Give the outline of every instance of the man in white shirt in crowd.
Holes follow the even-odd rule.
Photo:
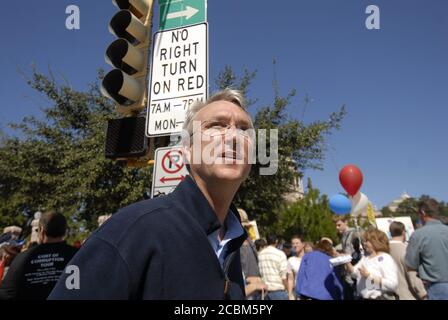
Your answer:
[[[259,267],[263,282],[267,285],[268,292],[265,299],[270,300],[288,300],[288,295],[287,290],[288,285],[287,281],[288,263],[286,255],[283,251],[276,248],[278,242],[277,237],[273,235],[270,235],[266,238],[268,246],[258,253]]]
[[[293,272],[292,283],[292,292],[294,293],[295,291],[296,277],[299,270],[303,255],[305,254],[304,247],[305,249],[305,244],[303,241],[303,237],[299,235],[293,235],[291,238],[291,242],[295,255],[292,256],[288,258],[288,262]],[[290,299],[292,298],[290,295]]]

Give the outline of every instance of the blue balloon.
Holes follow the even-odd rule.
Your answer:
[[[352,205],[350,200],[345,196],[340,194],[339,194],[332,196],[329,201],[330,208],[334,213],[338,215],[342,215],[347,214],[351,212]]]

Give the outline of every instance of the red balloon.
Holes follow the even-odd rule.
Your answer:
[[[341,184],[350,196],[354,196],[359,190],[362,184],[363,180],[363,176],[361,171],[357,166],[353,165],[345,165],[341,170],[339,174],[339,179]]]

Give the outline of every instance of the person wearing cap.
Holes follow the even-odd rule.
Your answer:
[[[4,228],[3,234],[9,234],[11,235],[13,240],[18,239],[20,236],[22,232],[22,228],[21,228],[17,226],[9,226]]]
[[[65,284],[68,275],[63,275],[51,294],[49,299],[194,299],[243,299],[245,295],[239,250],[247,235],[241,224],[237,210],[232,201],[242,182],[247,178],[251,167],[249,159],[253,136],[249,133],[253,128],[252,120],[246,109],[243,95],[236,90],[226,89],[213,95],[206,101],[199,101],[190,106],[187,112],[182,137],[182,150],[189,173],[171,194],[138,202],[120,210],[90,236],[70,263],[78,267],[80,272],[79,290],[69,290]]]

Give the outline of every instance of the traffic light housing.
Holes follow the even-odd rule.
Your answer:
[[[102,93],[115,102],[117,112],[126,117],[109,120],[106,133],[105,154],[106,158],[136,162],[148,161],[145,158],[151,158],[151,146],[155,142],[145,136],[145,117],[139,116],[140,112],[145,109],[147,102],[148,64],[150,48],[153,0],[113,0],[114,5],[120,10],[111,18],[109,25],[109,31],[118,38],[109,45],[105,54],[105,61],[115,68],[105,75],[102,82]],[[135,159],[143,156],[143,159]]]
[[[147,101],[148,59],[150,47],[152,11],[153,0],[113,0],[113,2],[120,10],[111,19],[109,25],[110,32],[119,38],[112,42],[106,50],[106,62],[115,68],[106,74],[102,82],[102,88],[103,94],[115,101],[117,105],[116,108],[119,113],[129,116],[137,114],[144,109]]]
[[[106,133],[105,154],[105,158],[139,157],[145,156],[147,150],[148,140],[144,133],[146,119],[143,117],[127,117],[120,119],[115,119],[109,120]]]
[[[109,120],[106,134],[105,153],[106,158],[125,160],[128,166],[137,167],[143,167],[152,164],[151,157],[146,157],[148,149],[152,152],[157,148],[167,146],[170,142],[170,137],[168,136],[150,139],[146,137],[145,132],[146,118],[143,116],[137,116],[135,117],[127,117],[119,119],[115,119]]]

